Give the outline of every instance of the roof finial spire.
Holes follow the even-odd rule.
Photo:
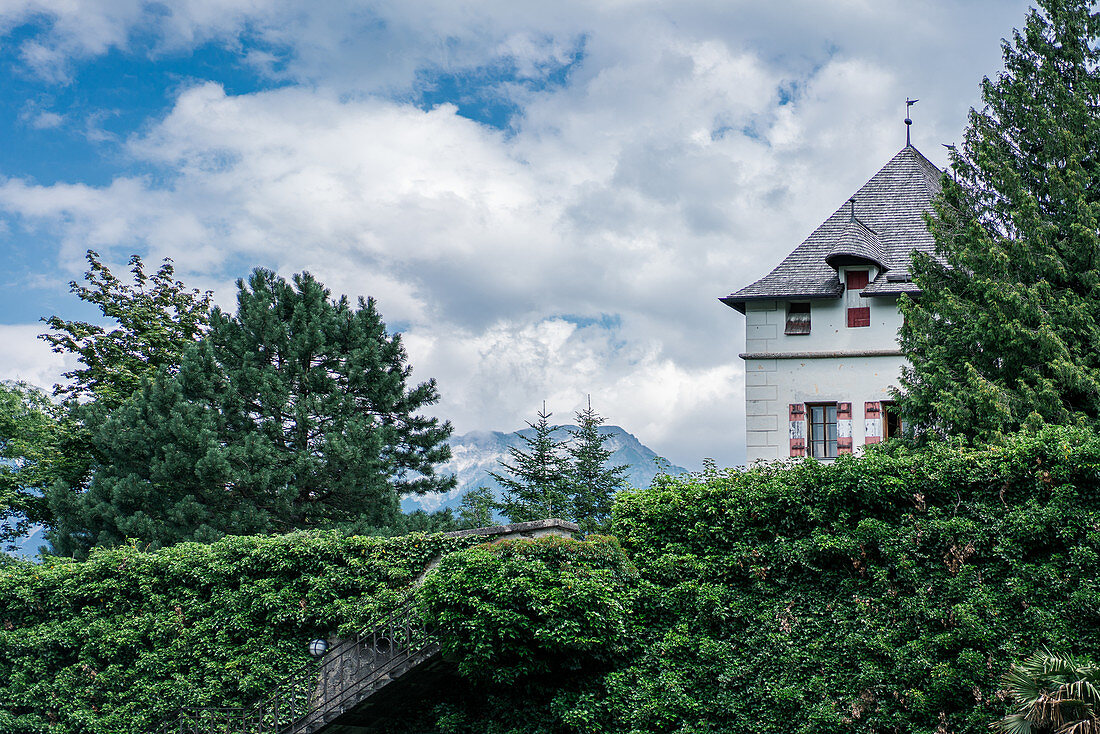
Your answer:
[[[910,128],[912,124],[912,120],[910,117],[910,109],[912,105],[919,101],[918,99],[911,99],[907,97],[906,102],[906,116],[904,120],[906,127],[906,147],[911,147]]]
[[[855,207],[856,201],[855,197],[851,197],[849,200],[850,208],[850,221],[856,221],[855,211]]]

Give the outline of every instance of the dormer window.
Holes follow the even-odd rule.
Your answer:
[[[851,328],[856,327],[870,327],[870,309],[860,295],[860,291],[867,287],[869,280],[869,270],[848,270],[845,272],[846,282],[845,304],[847,311],[847,326]]]
[[[785,335],[805,335],[810,334],[811,324],[810,303],[789,303],[788,305],[786,325],[785,330]]]

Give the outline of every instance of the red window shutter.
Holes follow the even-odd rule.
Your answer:
[[[790,442],[789,455],[792,457],[804,457],[806,454],[806,433],[805,410],[804,404],[789,404],[789,432]]]
[[[865,402],[865,444],[873,444],[881,442],[882,438],[881,409],[880,402]]]
[[[846,271],[846,280],[848,290],[861,290],[867,287],[869,280],[869,273],[865,270]]]
[[[857,308],[849,308],[847,311],[847,327],[870,327],[870,307],[859,307]]]
[[[852,454],[852,431],[851,422],[852,416],[851,403],[837,403],[837,419],[838,423],[837,428],[838,433],[837,444],[837,454]]]

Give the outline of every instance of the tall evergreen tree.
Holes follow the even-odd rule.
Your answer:
[[[546,412],[545,402],[542,409],[537,414],[537,422],[527,424],[534,432],[532,436],[520,435],[528,450],[510,447],[511,463],[500,461],[501,466],[508,474],[492,472],[488,473],[501,484],[505,492],[502,504],[502,513],[514,523],[551,518],[569,518],[572,512],[567,490],[568,466],[562,442],[555,439],[552,434],[558,427],[548,423],[552,413]]]
[[[407,388],[410,369],[399,335],[389,336],[372,298],[352,309],[346,297],[331,301],[329,291],[306,272],[288,281],[260,268],[240,282],[235,316],[214,308],[206,336],[186,352],[177,373],[167,367],[109,416],[93,438],[104,459],[86,494],[58,496],[71,520],[54,530],[54,545],[78,555],[95,545],[115,545],[130,537],[158,546],[186,540],[210,540],[225,534],[264,533],[353,522],[392,525],[400,494],[447,490],[454,486],[454,478],[436,476],[433,465],[448,459],[450,425],[417,413],[439,399],[433,379]]]
[[[1031,10],[1024,29],[1003,44],[1005,69],[998,77],[982,80],[983,109],[972,110],[962,144],[952,155],[953,178],[946,178],[930,228],[936,239],[938,258],[915,255],[912,269],[921,294],[916,300],[901,299],[905,321],[899,338],[910,365],[903,371],[901,401],[904,415],[926,433],[963,435],[987,443],[1030,422],[1100,422],[1100,208],[1100,55],[1097,50],[1100,21],[1087,0],[1039,0],[1040,10]]]
[[[598,430],[606,420],[592,408],[590,396],[587,408],[576,413],[578,428],[570,430],[571,440],[568,446],[568,452],[571,459],[568,474],[575,519],[585,533],[605,529],[609,520],[614,494],[626,486],[625,475],[628,465],[606,465],[612,453],[605,445],[611,436]]]

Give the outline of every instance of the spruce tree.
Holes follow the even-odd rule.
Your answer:
[[[86,494],[57,495],[58,502],[67,502],[70,521],[57,528],[52,539],[63,550],[80,555],[92,546],[115,545],[130,537],[157,547],[187,540],[209,541],[223,535],[277,532],[355,522],[381,527],[394,524],[400,494],[450,490],[455,478],[436,476],[433,466],[449,458],[450,425],[418,413],[439,398],[433,379],[408,388],[410,369],[399,335],[389,336],[372,298],[352,308],[345,296],[337,300],[307,272],[294,277],[291,284],[267,270],[256,269],[246,283],[239,281],[236,315],[213,309],[208,333],[185,354],[177,372],[166,367],[106,419],[93,438],[103,460]]]
[[[624,475],[629,467],[625,465],[606,466],[612,451],[604,446],[611,436],[599,430],[605,421],[592,407],[590,396],[587,408],[576,413],[578,428],[569,430],[572,438],[567,450],[571,459],[568,474],[575,519],[585,533],[605,530],[609,520],[614,494],[626,486]]]
[[[519,434],[528,450],[513,447],[509,448],[512,463],[501,460],[500,465],[507,473],[488,473],[504,487],[504,497],[501,505],[503,514],[514,523],[552,518],[569,518],[572,512],[567,490],[568,466],[562,443],[552,436],[557,427],[548,423],[552,413],[547,412],[544,403],[535,423],[527,422],[534,434],[530,436]]]
[[[1030,423],[1100,422],[1100,119],[1100,75],[1097,45],[1100,20],[1085,0],[1041,0],[1029,14],[1024,29],[1003,44],[1004,72],[982,82],[983,109],[971,111],[962,144],[952,153],[953,177],[946,177],[930,227],[936,241],[938,258],[914,255],[913,273],[921,295],[900,302],[905,318],[899,340],[910,365],[903,370],[901,399],[904,416],[927,435],[956,434],[985,444]]]

